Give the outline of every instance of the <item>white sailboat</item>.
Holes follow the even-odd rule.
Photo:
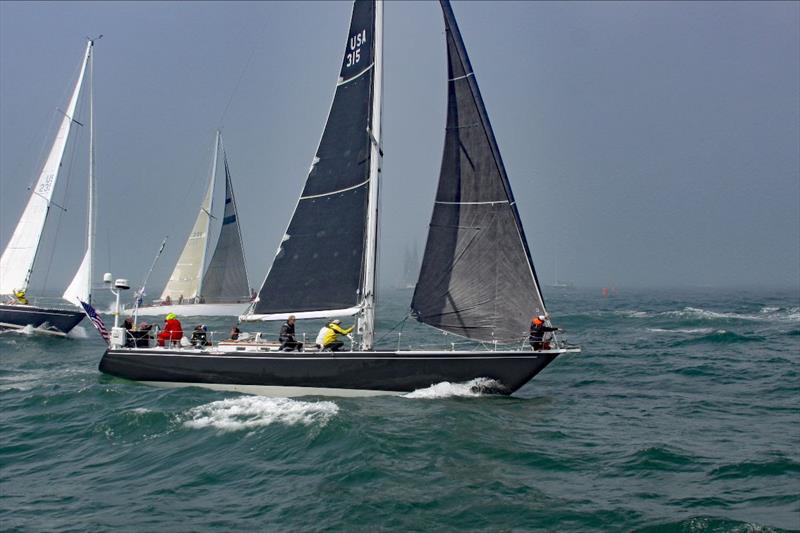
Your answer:
[[[547,314],[508,178],[450,3],[440,0],[445,22],[448,69],[448,111],[442,167],[426,247],[410,311],[419,322],[471,341],[468,349],[456,350],[453,344],[439,349],[395,349],[375,345],[374,332],[376,251],[381,145],[383,1],[356,0],[331,110],[305,186],[256,300],[240,321],[256,321],[353,316],[358,322],[350,351],[330,351],[307,346],[303,353],[280,350],[280,344],[252,339],[220,342],[218,346],[125,348],[124,333],[117,328],[99,366],[102,372],[159,386],[194,386],[278,396],[322,395],[361,396],[403,393],[444,381],[463,382],[486,377],[493,393],[512,394],[563,353],[580,351],[554,337],[546,342],[529,342],[530,317]]]
[[[0,328],[19,329],[31,326],[38,332],[64,336],[82,320],[84,313],[80,306],[80,300],[91,304],[92,297],[93,257],[95,230],[95,199],[93,101],[93,55],[94,39],[88,39],[78,77],[47,158],[27,204],[0,259],[0,293],[6,301],[0,304]],[[31,277],[34,272],[42,237],[53,202],[52,198],[59,175],[65,151],[73,126],[77,104],[88,72],[89,88],[89,157],[87,239],[85,253],[76,274],[63,294],[63,299],[77,306],[79,310],[33,305],[27,302]]]
[[[221,133],[217,130],[208,187],[193,227],[170,277],[158,300],[152,305],[138,308],[138,316],[156,316],[174,313],[180,316],[238,316],[246,310],[251,300],[250,289],[246,268],[240,227],[227,157],[222,141]],[[225,177],[225,194],[218,234],[211,258],[207,261],[211,240],[212,221],[219,218],[214,216],[215,208],[214,195],[220,152],[222,156],[222,167]]]

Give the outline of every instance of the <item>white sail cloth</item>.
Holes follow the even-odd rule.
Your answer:
[[[28,285],[58,176],[82,85],[93,41],[88,42],[79,75],[55,139],[38,180],[13,234],[0,259],[0,294],[12,294],[16,290],[27,290]]]

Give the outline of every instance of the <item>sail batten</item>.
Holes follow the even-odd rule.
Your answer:
[[[448,110],[441,170],[422,266],[412,302],[412,311],[418,320],[434,327],[475,340],[512,342],[524,338],[532,315],[546,312],[511,189],[469,59],[449,2],[441,0],[445,23],[448,66]]]
[[[321,139],[300,197],[254,306],[243,320],[261,320],[263,316],[284,316],[290,314],[320,314],[324,316],[342,309],[361,309],[365,297],[369,265],[369,225],[371,204],[374,200],[375,175],[374,168],[377,162],[373,153],[373,121],[374,88],[376,73],[376,3],[372,0],[355,0],[349,30],[333,100]]]

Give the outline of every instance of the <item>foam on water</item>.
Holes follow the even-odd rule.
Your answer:
[[[405,398],[426,399],[437,399],[455,397],[479,397],[493,390],[501,389],[502,385],[495,380],[487,378],[477,378],[464,383],[459,383],[441,382],[426,388],[416,390],[404,395]]]
[[[257,428],[276,424],[293,425],[300,424],[307,425],[317,424],[324,427],[340,410],[335,403],[328,401],[315,402],[299,401],[286,398],[270,398],[254,396],[244,396],[236,398],[217,401],[191,409],[187,414],[191,419],[184,422],[185,427],[196,428],[204,428],[211,427],[225,431],[234,431]]]
[[[724,330],[716,330],[713,328],[677,328],[673,329],[655,328],[647,328],[647,331],[658,333],[669,333],[692,334],[708,334],[716,332],[720,333],[724,333]]]

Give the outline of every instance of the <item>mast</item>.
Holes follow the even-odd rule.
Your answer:
[[[364,306],[358,329],[362,336],[361,349],[366,351],[373,349],[374,329],[375,295],[377,263],[377,249],[380,177],[382,157],[381,136],[382,89],[383,15],[383,0],[376,0],[375,7],[374,66],[373,98],[372,103],[372,118],[370,126],[370,185],[367,210],[365,264],[364,299]]]
[[[42,234],[50,208],[53,195],[77,104],[93,43],[91,39],[87,44],[77,80],[54,141],[25,209],[20,217],[18,224],[0,259],[0,294],[11,294],[16,290],[27,290],[41,241]]]
[[[87,295],[87,303],[92,304],[92,282],[94,269],[93,268],[93,255],[95,243],[95,220],[96,216],[95,201],[96,184],[95,179],[94,127],[93,96],[93,52],[94,40],[90,39],[89,43],[91,47],[89,69],[89,165],[88,188],[87,245],[87,256],[88,260],[86,279],[88,292]]]
[[[92,304],[93,257],[94,253],[96,212],[95,199],[96,185],[95,180],[94,133],[93,121],[94,117],[93,106],[93,51],[94,41],[102,37],[101,35],[95,39],[89,38],[88,72],[89,84],[88,96],[89,102],[89,155],[87,209],[87,247],[82,261],[72,281],[63,294],[63,298],[80,307],[82,301]]]
[[[212,217],[215,182],[217,162],[220,143],[220,132],[218,129],[216,132],[214,153],[211,168],[211,172],[208,193],[210,200],[206,208],[206,213],[210,219]],[[197,291],[197,298],[202,298],[202,292],[205,264],[208,248],[208,236],[209,232],[207,228],[205,241],[203,245],[202,254],[200,264],[200,272]]]

